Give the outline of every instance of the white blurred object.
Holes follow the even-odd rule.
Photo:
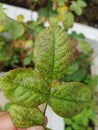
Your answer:
[[[48,122],[47,127],[51,128],[53,130],[65,130],[65,126],[63,118],[60,117],[54,113],[52,109],[48,106],[47,108],[46,115],[48,119]]]

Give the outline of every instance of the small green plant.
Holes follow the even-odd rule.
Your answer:
[[[90,126],[94,124],[89,124],[95,122],[95,118],[96,116],[94,110],[94,108],[88,108],[76,116],[70,119],[66,118],[65,117],[66,130],[92,130],[92,127],[91,129],[92,126]]]
[[[5,96],[10,100],[12,104],[9,110],[10,114],[12,120],[15,125],[16,126],[20,128],[26,128],[35,125],[43,125],[45,113],[46,109],[45,108],[44,115],[38,108],[38,106],[44,103],[46,103],[46,108],[48,104],[49,104],[56,114],[57,114],[62,117],[70,118],[78,114],[85,109],[89,105],[91,98],[91,90],[85,85],[81,83],[75,82],[70,82],[62,83],[55,87],[52,87],[52,84],[57,80],[63,77],[63,76],[67,71],[69,65],[72,60],[72,53],[71,44],[69,38],[69,37],[60,27],[56,26],[51,26],[47,28],[40,32],[35,41],[34,46],[34,59],[35,67],[33,71],[31,68],[27,68],[17,69],[7,72],[1,79],[0,82]]]
[[[65,30],[67,30],[71,27],[72,27],[75,20],[75,15],[79,15],[78,16],[82,15],[83,11],[83,10],[87,5],[84,0],[70,0],[72,1],[68,0],[48,0],[47,3],[47,7],[40,8],[38,11],[39,15],[39,18],[38,18],[40,22],[44,22],[47,21],[51,24],[49,25],[57,24],[58,22],[62,22],[62,26],[63,26]]]
[[[92,56],[93,50],[90,44],[86,41],[84,36],[82,35],[84,34],[77,34],[76,32],[72,32],[72,34],[70,35],[73,48],[74,57],[73,60],[72,64],[69,67],[66,73],[62,79],[60,80],[64,82],[70,82],[68,81],[75,82],[80,82],[86,84],[91,89],[92,93],[94,96],[95,98],[96,92],[96,87],[98,84],[98,76],[92,76],[91,74],[90,67],[92,64]],[[96,120],[95,103],[96,105],[94,98],[92,98],[92,102],[90,103],[90,107],[87,107],[87,109],[75,117],[69,119],[67,118],[63,119],[65,120],[65,129],[70,130],[93,130],[94,128],[94,124]],[[81,43],[83,44],[80,44]]]
[[[0,4],[0,70],[6,71],[5,68],[12,69],[12,68],[16,68],[24,66],[33,66],[33,42],[35,38],[35,37],[40,30],[38,26],[37,25],[37,24],[38,23],[34,24],[36,22],[33,22],[23,23],[22,19],[24,18],[21,15],[17,17],[17,19],[16,21],[12,19],[11,19],[5,14],[1,3]],[[38,28],[36,33],[36,31],[35,30],[34,32],[36,25]]]

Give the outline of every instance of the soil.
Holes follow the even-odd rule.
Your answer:
[[[76,22],[77,22],[89,25],[90,26],[94,26],[92,27],[98,28],[98,0],[85,0],[88,6],[84,9],[83,15],[79,17],[76,16]],[[38,4],[35,6],[33,0],[16,0],[18,1],[12,0],[0,0],[0,2],[1,2],[13,5],[22,7],[30,9],[37,10],[42,7],[45,7],[47,5],[47,1],[45,0],[39,0]]]

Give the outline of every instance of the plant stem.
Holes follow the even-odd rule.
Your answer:
[[[44,113],[45,116],[46,112],[46,111],[48,103],[46,102]]]

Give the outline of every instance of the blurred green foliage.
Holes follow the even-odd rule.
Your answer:
[[[44,3],[40,0],[28,0],[27,3],[31,5],[30,9],[35,10],[37,9],[38,13],[38,18],[37,22],[33,21],[30,21],[26,23],[23,22],[23,16],[19,16],[16,21],[9,18],[4,12],[2,6],[2,4],[0,4],[0,70],[7,70],[4,68],[10,69],[22,67],[26,67],[31,66],[29,67],[34,67],[33,59],[33,44],[38,33],[44,28],[45,28],[44,24],[47,20],[50,25],[57,24],[59,23],[57,22],[62,22],[62,26],[66,32],[71,26],[72,28],[75,19],[75,15],[82,15],[83,11],[83,9],[87,6],[84,0],[49,0]],[[77,34],[76,32],[72,32],[69,36],[70,36],[70,40],[72,41],[72,47],[74,55],[73,60],[73,62],[69,68],[66,75],[63,76],[61,80],[62,82],[73,81],[78,81],[87,84],[93,92],[94,93],[96,89],[96,85],[98,82],[98,76],[94,76],[94,77],[91,76],[90,67],[92,63],[92,58],[93,50],[89,43],[85,40],[85,36],[82,34]],[[70,119],[65,119],[66,126],[66,130],[91,130],[93,129],[89,127],[89,121],[94,122],[95,118],[94,105],[95,107],[94,103],[91,103],[90,107],[82,113],[77,116],[77,117]],[[5,106],[5,110],[7,110],[8,106]],[[2,110],[2,107],[0,107],[0,110]],[[40,4],[40,9],[39,7]]]
[[[46,20],[47,21],[48,21],[50,25],[57,24],[58,24],[58,22],[62,21],[63,25],[65,30],[68,30],[68,28],[72,27],[72,26],[74,22],[74,10],[71,9],[71,6],[73,6],[74,0],[71,2],[68,0],[61,0],[63,1],[57,0],[48,0],[46,6],[40,6],[40,8],[38,8],[38,19],[35,23],[35,21],[30,21],[26,23],[23,22],[24,17],[20,14],[21,15],[17,16],[17,20],[14,20],[10,18],[5,14],[3,10],[2,3],[0,3],[0,70],[2,70],[6,71],[5,68],[10,69],[26,66],[34,67],[33,60],[33,44],[36,37],[41,30],[45,28],[44,24]],[[35,6],[41,4],[45,5],[44,4],[41,0],[41,3],[40,0],[33,0],[33,1],[28,1],[29,5],[30,3],[30,2],[33,7],[32,9],[34,9],[37,7]],[[74,2],[77,3],[77,6],[81,7],[82,11],[86,4],[83,0],[78,0]],[[82,41],[81,40],[80,45],[82,46]],[[79,3],[83,2],[82,3],[82,4]],[[82,49],[84,47],[83,45]],[[86,44],[85,46],[87,46]]]
[[[85,38],[83,34],[77,34],[76,32],[72,32],[72,35],[71,33],[70,37],[75,39],[74,44],[75,49],[74,50],[74,54],[77,55],[75,59],[73,59],[73,62],[69,68],[66,74],[62,79],[63,82],[73,81],[77,81],[85,84],[90,88],[93,93],[94,96],[96,91],[96,87],[98,84],[98,76],[91,76],[90,67],[92,64],[92,58],[93,50],[90,44],[86,41],[85,42]],[[68,130],[93,130],[95,121],[96,119],[96,115],[95,111],[96,103],[93,97],[92,96],[92,100],[88,108],[78,115],[73,118],[69,119],[64,119],[65,123],[65,128]],[[83,45],[80,45],[79,41],[83,41],[80,43]],[[76,53],[77,52],[79,53]]]

